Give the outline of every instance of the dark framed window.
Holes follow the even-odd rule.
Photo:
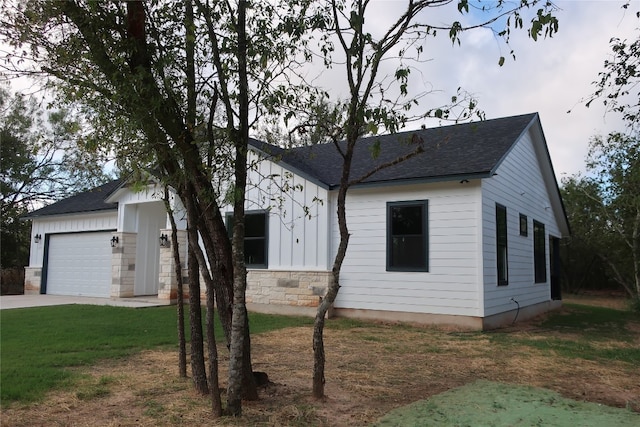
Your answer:
[[[409,271],[424,272],[428,271],[428,201],[395,202],[387,202],[387,271]]]
[[[508,231],[507,222],[507,211],[506,207],[496,203],[496,236],[497,258],[497,280],[498,286],[504,286],[508,285],[508,254],[507,235]]]
[[[546,243],[545,228],[544,224],[534,220],[533,223],[534,258],[534,267],[535,283],[541,283],[546,282]]]
[[[268,268],[268,216],[267,212],[261,211],[249,211],[245,213],[245,237],[244,241],[245,251],[245,263],[247,268]],[[227,214],[227,229],[230,236],[232,235],[233,227],[233,214]]]
[[[526,215],[522,214],[520,214],[519,219],[519,232],[521,236],[528,236],[528,220]]]

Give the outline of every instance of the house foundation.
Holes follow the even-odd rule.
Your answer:
[[[308,315],[314,315],[322,297],[326,294],[329,284],[334,280],[330,271],[299,271],[277,270],[248,270],[246,298],[248,310],[258,312],[275,314]]]

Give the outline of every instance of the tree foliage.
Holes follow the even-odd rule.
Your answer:
[[[576,293],[586,290],[618,289],[619,285],[611,279],[606,264],[598,255],[605,247],[602,234],[606,228],[602,225],[607,222],[603,217],[601,209],[602,202],[599,189],[595,180],[586,178],[582,176],[572,176],[563,179],[561,193],[566,211],[568,220],[571,225],[571,235],[563,239],[561,248],[562,266],[562,280],[563,290],[570,293]]]
[[[1,154],[0,213],[2,220],[2,267],[22,267],[28,263],[29,238],[29,224],[19,219],[30,211],[73,194],[99,185],[109,179],[103,170],[105,159],[96,152],[85,151],[83,147],[83,129],[79,121],[75,120],[67,110],[44,111],[35,99],[18,94],[10,95],[8,89],[0,88],[0,150]]]
[[[640,140],[637,135],[630,135],[617,132],[609,134],[606,138],[594,137],[591,141],[587,165],[588,175],[565,179],[563,193],[569,202],[567,209],[573,229],[573,233],[564,258],[570,260],[579,257],[582,252],[592,261],[587,267],[595,266],[595,273],[604,270],[607,276],[604,280],[611,281],[626,291],[627,295],[638,302],[640,293]],[[583,273],[581,264],[567,262],[574,279]],[[594,260],[594,256],[598,256],[598,261]]]
[[[640,299],[640,139],[637,133],[629,135],[616,132],[608,135],[606,139],[597,137],[592,140],[587,167],[594,175],[594,179],[598,189],[602,215],[605,219],[603,241],[607,248],[600,255],[608,264],[615,280],[625,289],[630,296],[636,299]]]
[[[636,29],[639,36],[631,40],[615,37],[610,39],[611,51],[610,58],[604,61],[603,70],[598,75],[598,79],[594,83],[596,89],[586,102],[588,108],[594,100],[601,99],[608,111],[621,114],[624,121],[632,131],[640,132],[640,26]],[[638,20],[640,25],[640,12],[636,12],[635,16]],[[629,2],[624,7],[628,10]]]

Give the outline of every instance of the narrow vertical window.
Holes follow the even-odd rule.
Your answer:
[[[428,205],[427,201],[417,201],[415,202],[396,202],[387,204],[387,271],[428,271],[427,209]]]
[[[528,236],[528,223],[527,216],[523,214],[520,214],[519,221],[519,227],[520,235],[525,237]]]
[[[507,235],[507,212],[506,207],[496,203],[496,235],[497,257],[497,281],[499,286],[504,286],[508,285],[508,258]]]
[[[546,247],[545,226],[541,223],[533,220],[534,261],[534,267],[535,283],[541,283],[546,282],[546,252],[545,245]]]

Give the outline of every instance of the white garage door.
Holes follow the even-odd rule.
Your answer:
[[[93,233],[82,233],[51,235],[49,239],[46,285],[46,294],[102,297],[109,297],[112,278],[111,272],[112,249],[110,245],[111,232],[97,232]]]

